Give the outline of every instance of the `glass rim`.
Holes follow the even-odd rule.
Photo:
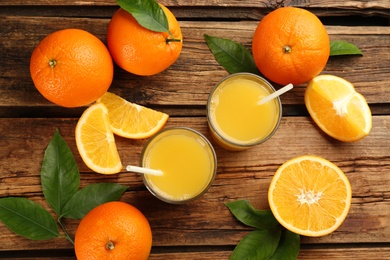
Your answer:
[[[273,129],[266,137],[255,142],[247,143],[237,143],[233,141],[227,139],[219,133],[210,117],[210,108],[211,100],[213,97],[215,92],[221,84],[232,77],[245,76],[251,77],[261,81],[274,92],[276,91],[275,89],[269,81],[259,75],[247,72],[239,72],[230,74],[222,78],[212,89],[209,95],[207,102],[207,118],[209,125],[212,129],[213,133],[220,139],[224,142],[233,147],[238,147],[243,149],[252,147],[257,145],[263,143],[271,138],[276,132],[281,122],[282,114],[282,104],[279,96],[276,98],[279,110],[278,117],[277,121]]]
[[[197,195],[183,200],[176,200],[164,197],[152,188],[144,174],[141,175],[144,184],[151,194],[162,201],[172,204],[181,204],[189,202],[197,199],[207,192],[211,186],[216,176],[217,172],[217,158],[216,153],[211,143],[203,134],[196,130],[189,127],[177,126],[173,126],[171,127],[167,127],[161,130],[151,137],[144,146],[140,158],[140,165],[143,167],[144,158],[149,147],[155,140],[163,134],[170,131],[179,130],[193,134],[201,138],[204,143],[210,151],[212,158],[213,167],[212,172],[207,184]]]

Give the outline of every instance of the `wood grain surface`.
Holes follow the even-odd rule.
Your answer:
[[[150,259],[228,259],[236,244],[252,230],[234,219],[224,203],[245,198],[257,209],[268,209],[267,194],[269,184],[275,171],[284,161],[299,155],[314,154],[332,161],[345,172],[351,183],[353,196],[351,209],[345,222],[332,234],[317,238],[301,237],[301,249],[298,259],[390,259],[390,26],[390,0],[369,1],[305,0],[285,1],[285,5],[292,5],[305,8],[317,14],[324,23],[332,40],[346,40],[362,49],[363,55],[330,58],[322,74],[332,74],[348,79],[367,100],[373,113],[373,127],[369,136],[355,143],[343,143],[330,138],[319,129],[309,116],[304,105],[303,95],[306,85],[302,84],[282,96],[283,117],[277,132],[268,142],[242,152],[231,152],[223,149],[213,142],[208,132],[205,107],[210,90],[220,79],[228,74],[215,60],[204,39],[204,34],[232,39],[242,44],[250,50],[253,33],[260,19],[277,5],[277,1],[207,0],[160,0],[178,16],[184,38],[183,50],[177,62],[164,72],[150,77],[142,77],[130,74],[116,67],[111,91],[133,102],[168,113],[170,117],[166,126],[186,126],[198,130],[211,140],[218,158],[218,175],[209,191],[198,200],[182,205],[172,205],[159,201],[148,192],[138,174],[122,172],[116,175],[105,176],[90,171],[81,160],[75,144],[74,133],[78,118],[86,107],[70,109],[59,107],[44,99],[35,88],[29,75],[29,59],[34,48],[46,35],[56,30],[73,27],[88,30],[106,43],[107,26],[112,15],[118,7],[114,0],[79,1],[75,0],[1,0],[0,8],[0,197],[19,196],[34,200],[53,213],[44,199],[40,182],[40,171],[45,149],[57,128],[74,154],[81,174],[81,187],[98,182],[113,182],[130,186],[121,199],[139,208],[149,220],[153,231],[153,247]],[[63,236],[46,242],[29,240],[14,234],[0,222],[0,259],[75,259],[72,245]],[[147,140],[130,140],[115,136],[122,164],[138,164],[141,151]],[[65,224],[71,234],[75,232],[79,221],[66,219]]]

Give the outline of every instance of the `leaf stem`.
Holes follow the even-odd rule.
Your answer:
[[[169,29],[168,31],[169,35],[173,38],[166,38],[166,42],[167,44],[171,42],[182,42],[182,39],[177,39]]]
[[[58,223],[61,227],[65,234],[65,236],[72,245],[74,245],[74,242],[67,230],[61,221],[61,217],[59,217],[57,221]]]
[[[167,38],[166,41],[166,43],[175,42],[181,42],[182,40],[181,39],[173,38]]]

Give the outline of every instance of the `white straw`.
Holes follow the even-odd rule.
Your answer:
[[[261,105],[273,99],[290,90],[293,88],[293,84],[289,84],[283,87],[269,95],[259,100],[257,104],[260,105]]]
[[[126,168],[127,171],[140,173],[144,174],[148,174],[158,176],[162,176],[163,174],[164,173],[160,170],[157,170],[146,168],[136,166],[128,165]]]

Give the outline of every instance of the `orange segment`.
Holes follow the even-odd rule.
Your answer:
[[[112,131],[116,134],[123,137],[137,139],[147,138],[151,136],[161,129],[163,128],[169,117],[167,114],[157,111],[129,102],[122,98],[112,93],[106,92],[98,101],[106,106],[108,110],[108,115],[110,120]]]
[[[85,110],[78,122],[75,130],[76,142],[79,153],[86,165],[91,169],[96,172],[104,174],[112,174],[120,172],[122,168],[121,162],[114,139],[114,135],[110,127],[107,108],[102,103],[96,103]]]
[[[321,236],[329,234],[338,228],[345,219],[349,211],[351,202],[352,194],[350,183],[345,175],[337,166],[325,159],[315,156],[300,156],[292,159],[281,165],[275,174],[271,182],[268,193],[268,198],[271,209],[275,217],[283,226],[291,231],[301,235],[310,236]]]
[[[317,125],[326,133],[330,136],[341,141],[348,142],[357,141],[368,135],[372,127],[372,117],[370,109],[364,97],[360,94],[356,92],[352,84],[342,78],[331,75],[321,75],[314,78],[309,84],[305,93],[305,104],[311,116]]]

